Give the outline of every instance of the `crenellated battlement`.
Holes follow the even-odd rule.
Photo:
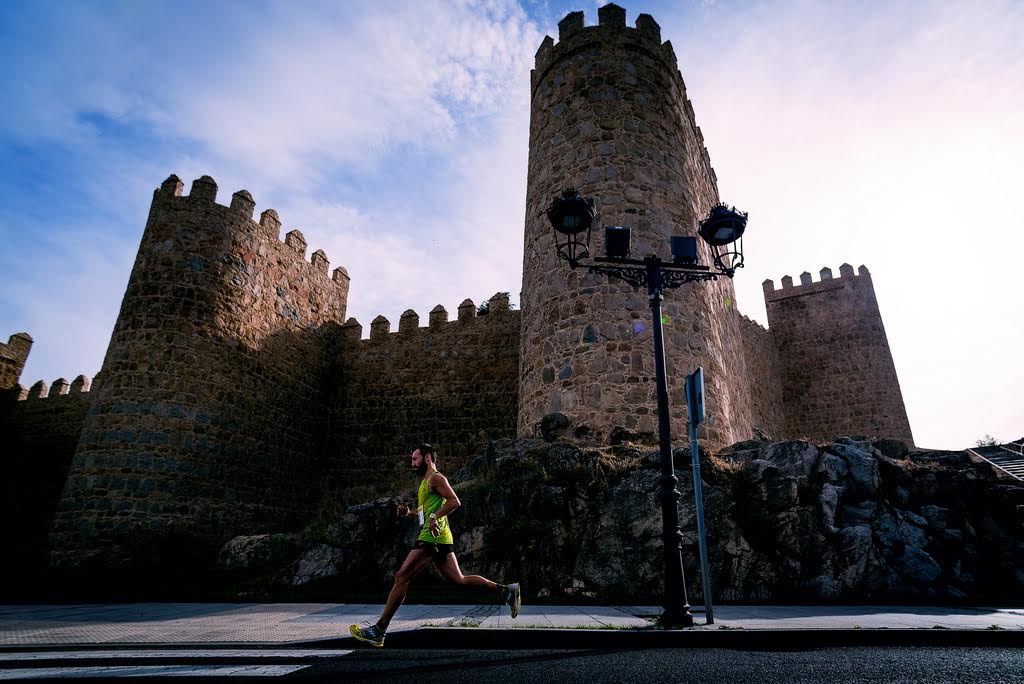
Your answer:
[[[794,284],[793,278],[788,275],[782,277],[780,289],[776,289],[773,279],[766,279],[762,284],[766,302],[773,301],[847,287],[860,286],[871,286],[870,273],[865,265],[861,265],[855,274],[853,267],[849,264],[845,263],[840,266],[838,277],[834,277],[831,269],[827,267],[822,268],[819,273],[819,280],[814,282],[811,273],[805,271],[799,276],[800,284]]]
[[[278,241],[296,255],[303,264],[311,270],[326,276],[339,286],[347,288],[350,278],[346,269],[339,265],[331,275],[329,259],[323,249],[315,249],[306,260],[307,242],[299,229],[292,229],[280,238],[282,223],[276,210],[269,208],[261,213],[258,222],[254,220],[256,204],[251,194],[243,189],[234,193],[228,206],[216,203],[218,186],[212,177],[205,175],[193,181],[189,195],[182,195],[184,185],[178,176],[172,174],[154,191],[154,202],[186,203],[214,208],[220,211],[228,211],[243,217],[251,234],[264,236]]]
[[[90,382],[89,377],[83,374],[78,376],[70,384],[65,378],[57,378],[49,385],[43,380],[39,380],[28,388],[16,383],[12,388],[18,401],[56,399],[61,397],[86,395],[90,393]]]
[[[663,65],[678,89],[681,114],[689,124],[698,142],[700,160],[715,182],[717,178],[702,133],[697,125],[693,106],[686,94],[686,85],[678,65],[678,58],[670,41],[661,42],[661,28],[650,14],[639,14],[633,27],[627,26],[625,9],[613,3],[598,8],[598,25],[586,26],[584,12],[578,11],[569,13],[559,23],[559,38],[557,43],[549,36],[545,36],[535,55],[535,66],[531,73],[531,91],[535,97],[542,84],[559,63],[582,52],[599,49],[612,45],[624,53],[640,53]],[[620,95],[610,80],[596,94],[591,87],[590,98],[614,100]],[[636,79],[636,72],[627,74],[626,79]]]
[[[507,293],[497,293],[487,300],[487,314],[478,314],[476,304],[469,298],[462,301],[458,307],[458,317],[454,320],[449,320],[447,309],[438,303],[430,312],[427,326],[420,326],[420,315],[410,308],[401,314],[397,331],[393,330],[391,321],[383,315],[378,315],[371,321],[369,338],[362,338],[363,326],[356,318],[349,318],[341,327],[341,339],[346,342],[368,344],[407,338],[413,334],[442,331],[474,330],[480,326],[509,325],[507,314],[516,314],[520,312],[512,310]]]
[[[598,8],[598,24],[586,27],[584,11],[569,12],[558,24],[559,34],[557,44],[549,35],[545,37],[535,56],[535,74],[541,74],[555,62],[571,51],[593,41],[606,40],[613,35],[618,35],[645,47],[653,53],[659,52],[670,61],[674,70],[676,62],[675,55],[670,43],[661,43],[660,27],[650,14],[639,14],[634,27],[627,26],[625,9],[613,3]]]

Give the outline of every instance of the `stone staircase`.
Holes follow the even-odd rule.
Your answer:
[[[968,449],[970,453],[986,461],[998,469],[1024,482],[1024,437],[1020,440],[999,446],[992,446],[976,447]]]

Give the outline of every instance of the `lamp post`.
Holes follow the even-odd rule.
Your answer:
[[[662,507],[665,574],[663,625],[691,627],[693,623],[686,594],[678,513],[679,494],[673,460],[661,306],[664,290],[676,288],[686,283],[714,280],[722,276],[732,278],[736,269],[743,266],[742,239],[748,215],[722,204],[715,205],[700,225],[698,233],[712,249],[714,267],[699,263],[696,238],[689,236],[673,236],[671,240],[672,262],[665,262],[654,254],[639,260],[630,258],[630,229],[626,227],[606,227],[606,256],[591,258],[589,246],[592,225],[596,215],[593,199],[582,197],[575,189],[568,189],[554,199],[546,214],[554,229],[558,257],[567,261],[571,268],[583,267],[590,271],[618,278],[636,287],[646,285],[652,317],[657,391],[659,444],[661,465],[660,496]]]

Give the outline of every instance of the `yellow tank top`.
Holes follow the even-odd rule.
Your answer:
[[[429,492],[429,476],[423,479],[418,491],[419,518],[422,529],[416,540],[440,544],[453,544],[453,539],[446,515],[437,519],[440,531],[439,537],[434,537],[431,533],[429,523],[429,515],[435,512],[444,505],[447,500],[435,492]]]

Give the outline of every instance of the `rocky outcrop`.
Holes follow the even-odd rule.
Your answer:
[[[715,455],[701,454],[712,591],[718,601],[832,600],[837,601],[970,601],[1019,599],[1024,593],[1023,487],[958,452],[910,452],[899,442],[844,438],[831,443],[743,441]],[[451,517],[462,571],[522,581],[530,594],[555,598],[585,596],[603,600],[659,601],[663,576],[658,456],[653,446],[624,440],[605,448],[567,441],[568,427],[560,425],[544,440],[496,441],[451,479],[464,506]],[[378,586],[392,578],[415,536],[415,522],[396,518],[395,504],[411,501],[411,494],[349,507],[342,515],[321,522],[302,533],[302,547],[272,568],[277,586],[303,586],[316,579],[332,577],[352,586]],[[689,452],[676,451],[685,565],[691,600],[701,599]],[[222,566],[243,567],[238,557],[253,544],[233,540],[221,555]],[[250,550],[247,556],[266,558]]]

